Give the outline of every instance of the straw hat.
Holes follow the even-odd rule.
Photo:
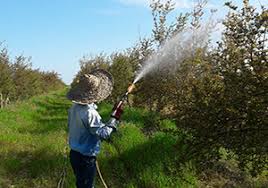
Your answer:
[[[95,102],[99,102],[105,99],[111,94],[113,87],[113,82],[112,75],[106,71],[101,69],[97,69],[87,74],[85,74],[81,76],[80,77],[76,83],[72,84],[71,88],[67,94],[67,98],[73,102],[75,103],[82,104],[87,104]]]

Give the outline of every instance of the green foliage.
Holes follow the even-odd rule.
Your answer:
[[[267,135],[268,131],[267,124],[267,94],[268,88],[267,37],[267,25],[262,16],[266,11],[264,9],[259,13],[245,1],[242,9],[238,12],[232,5],[226,4],[232,9],[224,22],[226,29],[223,33],[223,37],[222,41],[218,43],[218,48],[207,57],[201,58],[200,64],[197,58],[192,62],[190,67],[185,66],[181,67],[184,76],[181,80],[176,101],[175,113],[177,114],[177,125],[183,128],[193,135],[190,141],[193,145],[192,152],[197,160],[200,159],[199,164],[205,168],[209,167],[209,161],[217,161],[219,158],[219,149],[223,147],[228,149],[235,153],[238,157],[240,168],[249,171],[254,175],[261,173],[263,169],[267,168]]]
[[[124,123],[120,128],[118,133],[115,134],[112,139],[111,144],[105,144],[100,157],[104,164],[110,165],[108,166],[102,166],[103,172],[109,178],[110,182],[114,182],[113,178],[121,177],[117,184],[112,184],[109,186],[120,187],[174,187],[178,186],[183,187],[194,187],[196,180],[193,173],[190,169],[182,168],[184,169],[178,169],[174,168],[176,165],[176,156],[177,152],[175,146],[178,137],[160,132],[156,133],[149,138],[144,135],[139,128],[131,124]],[[114,149],[110,150],[112,145]],[[108,176],[113,173],[112,177]],[[117,152],[114,151],[116,147]]]
[[[0,76],[1,74],[0,81],[0,93],[2,93],[5,97],[13,95],[14,91],[13,84],[12,74],[12,70],[10,64],[8,54],[6,49],[2,49],[0,55]]]
[[[142,80],[138,85],[137,92],[138,90],[139,95],[134,98],[135,105],[142,107],[148,108],[152,111],[160,112],[166,115],[172,113],[174,104],[175,93],[179,92],[178,91],[178,83],[174,69],[168,67],[164,68],[158,68],[155,73],[151,73],[144,78]],[[139,49],[147,52],[149,47],[150,52],[157,52],[157,50],[163,46],[164,42],[173,37],[179,32],[182,32],[186,27],[191,17],[191,23],[192,27],[199,27],[201,18],[203,14],[203,8],[207,1],[200,1],[196,4],[192,13],[180,14],[176,17],[176,21],[169,23],[167,19],[175,8],[175,4],[171,1],[162,2],[158,0],[151,2],[152,13],[154,26],[152,30],[152,38],[148,40],[151,42],[151,46],[144,48]],[[147,53],[146,59],[151,55]],[[179,44],[183,39],[178,39]],[[160,62],[164,63],[168,64],[170,62]]]
[[[65,84],[62,81],[57,73],[53,71],[51,72],[44,72],[37,70],[32,69],[31,64],[31,59],[25,57],[21,55],[17,57],[15,57],[13,61],[10,58],[8,52],[6,48],[2,48],[0,54],[0,75],[1,73],[0,82],[0,92],[3,95],[4,99],[8,98],[12,101],[21,100],[29,98],[32,96],[44,93],[52,90],[56,90],[60,88],[63,88]]]
[[[112,56],[112,63],[109,69],[109,70],[113,76],[114,80],[114,88],[115,88],[110,98],[113,102],[117,101],[119,96],[123,95],[126,91],[127,88],[129,84],[133,82],[134,76],[134,64],[132,58],[126,55],[121,53],[122,54],[117,53]]]
[[[31,65],[30,60],[25,57],[21,56],[19,56],[15,58],[15,62],[13,65],[12,63],[13,80],[15,91],[14,96],[16,97],[15,100],[28,98],[37,94],[40,93],[38,86],[40,77],[35,71],[31,69]]]
[[[154,25],[152,30],[153,36],[152,42],[153,41],[159,47],[168,39],[175,35],[177,33],[183,30],[187,22],[188,18],[190,14],[188,13],[184,14],[180,13],[178,17],[176,17],[176,21],[171,23],[172,24],[167,24],[167,20],[169,15],[175,8],[175,3],[171,0],[165,1],[167,2],[162,2],[159,0],[152,0],[150,6],[152,10],[153,22]]]
[[[264,168],[268,161],[267,150],[268,143],[266,138],[268,132],[266,112],[267,113],[268,70],[267,25],[267,18],[261,17],[268,11],[263,8],[261,12],[256,12],[255,8],[249,5],[249,1],[244,1],[244,5],[242,9],[236,12],[230,12],[224,24],[227,28],[223,34],[223,41],[219,43],[219,47],[214,55],[214,61],[216,74],[220,75],[223,79],[224,89],[223,95],[225,104],[220,113],[224,122],[225,127],[222,132],[223,136],[222,143],[225,147],[232,150],[239,155],[241,168],[248,168],[254,174],[258,173]],[[246,164],[251,163],[250,167]]]
[[[71,84],[72,85],[78,81],[79,77],[92,71],[99,68],[106,70],[109,68],[109,62],[107,56],[103,54],[99,54],[99,55],[88,57],[90,58],[82,57],[84,58],[80,60],[80,70],[76,75],[74,79]]]

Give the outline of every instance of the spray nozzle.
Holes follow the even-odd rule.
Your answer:
[[[135,86],[133,82],[128,88],[127,92],[128,90],[128,93],[131,93],[135,87]]]

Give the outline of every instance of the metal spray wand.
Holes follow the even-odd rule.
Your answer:
[[[135,87],[135,85],[133,82],[128,88],[126,93],[122,96],[118,103],[117,102],[113,109],[113,111],[111,115],[111,117],[116,118],[114,119],[119,119],[118,114],[119,116],[122,112],[122,108],[124,103],[127,99],[129,94],[132,92]]]

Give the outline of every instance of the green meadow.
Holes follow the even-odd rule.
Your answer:
[[[23,102],[18,102],[0,111],[0,187],[7,188],[52,187],[75,187],[75,181],[69,161],[68,157],[69,149],[67,143],[67,113],[71,103],[65,99],[65,90],[46,95],[35,97]],[[187,152],[186,147],[181,143],[179,148],[177,146],[183,138],[180,134],[172,135],[164,130],[175,129],[175,124],[168,120],[158,120],[160,126],[158,130],[150,130],[149,127],[153,123],[152,118],[154,116],[145,110],[127,107],[124,113],[123,118],[118,131],[114,133],[111,139],[102,143],[102,150],[98,158],[98,162],[103,176],[108,186],[114,188],[119,188],[123,187],[130,188],[164,188],[205,187],[206,184],[198,179],[195,171],[194,164],[189,160],[182,165],[178,165],[178,157],[182,154]],[[107,104],[99,104],[99,110],[104,120],[108,120],[112,105]],[[96,179],[96,187],[103,187],[97,174]],[[225,183],[225,179],[216,181],[216,187]],[[257,181],[254,181],[253,187],[261,187],[263,184]]]
[[[23,102],[19,102],[0,111],[0,187],[75,187],[75,180],[70,166],[68,157],[69,149],[67,143],[67,113],[71,103],[65,99],[65,90],[47,95],[35,97]],[[143,134],[142,129],[149,116],[148,112],[139,109],[127,108],[124,113],[123,119],[119,129],[110,140],[103,142],[102,147],[102,151],[98,158],[99,165],[107,185],[111,187],[187,187],[192,183],[191,187],[195,187],[196,179],[190,171],[185,170],[185,175],[189,182],[182,181],[177,175],[172,167],[174,160],[175,147],[174,146],[178,138],[174,136],[168,136],[164,133],[160,132],[155,133],[149,137]],[[107,104],[101,104],[99,110],[104,120],[108,120],[112,106]],[[171,127],[175,125],[168,121],[164,121],[162,126]],[[101,187],[98,175],[96,181],[97,187]]]

